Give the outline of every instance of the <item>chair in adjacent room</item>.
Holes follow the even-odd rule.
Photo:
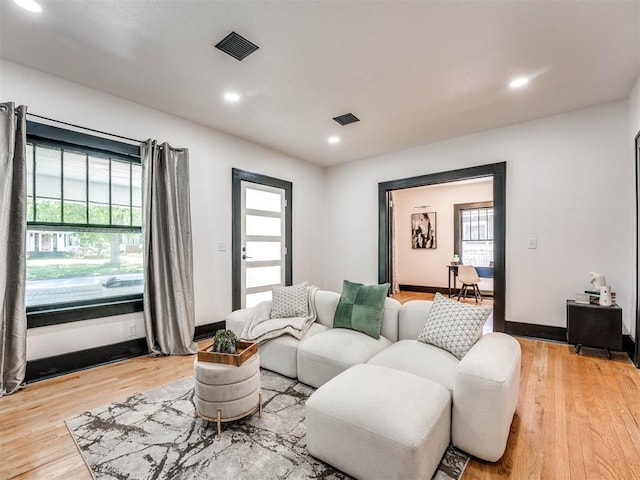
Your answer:
[[[472,287],[477,304],[478,300],[482,301],[482,297],[478,285],[480,281],[480,278],[475,268],[471,265],[460,265],[458,268],[458,279],[462,285],[460,289],[459,288],[458,301],[462,297],[466,298],[467,291],[468,287]]]

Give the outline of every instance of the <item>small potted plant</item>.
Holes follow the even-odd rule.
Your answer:
[[[236,346],[238,339],[236,335],[230,330],[220,330],[216,332],[213,341],[213,352],[236,354]]]

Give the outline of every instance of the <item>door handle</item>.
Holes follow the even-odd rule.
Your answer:
[[[242,256],[243,261],[244,260],[249,259],[253,258],[253,257],[245,255],[244,253]]]

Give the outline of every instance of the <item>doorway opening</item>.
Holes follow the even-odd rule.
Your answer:
[[[394,266],[394,240],[412,246],[404,249],[410,254],[417,248],[427,248],[422,257],[413,255],[414,274],[423,274],[425,269],[415,268],[415,258],[429,258],[432,274],[440,277],[440,283],[434,282],[435,287],[442,286],[442,275],[449,275],[449,288],[442,288],[451,295],[451,272],[455,254],[460,255],[461,251],[454,251],[454,225],[458,224],[458,244],[462,246],[466,234],[468,238],[466,254],[469,262],[479,261],[488,265],[480,265],[476,268],[492,278],[484,284],[491,283],[492,296],[493,312],[493,331],[505,332],[505,263],[506,209],[506,162],[486,165],[402,179],[379,183],[379,282],[398,283],[397,270]],[[468,183],[484,183],[489,192],[487,198],[474,209],[460,201],[457,209],[452,205],[449,210],[439,212],[432,206],[417,201],[401,210],[393,207],[396,197],[408,189]],[[457,212],[461,219],[466,211],[468,221],[453,219]],[[454,273],[452,287],[456,288],[456,278]],[[489,247],[492,251],[492,259],[488,258]],[[402,220],[403,227],[393,227],[400,224]],[[438,291],[438,287],[430,290]]]

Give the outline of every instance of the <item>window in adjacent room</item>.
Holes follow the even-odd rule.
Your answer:
[[[48,311],[92,306],[141,300],[143,289],[143,269],[141,219],[142,201],[141,184],[142,172],[138,147],[39,124],[29,124],[27,143],[28,173],[27,184],[27,260],[26,303],[28,312]],[[81,315],[74,319],[88,318]]]
[[[458,227],[456,230],[456,253],[459,254],[461,262],[466,265],[483,266],[493,266],[494,219],[493,202],[482,202],[471,204],[461,204],[455,205],[455,211]]]

